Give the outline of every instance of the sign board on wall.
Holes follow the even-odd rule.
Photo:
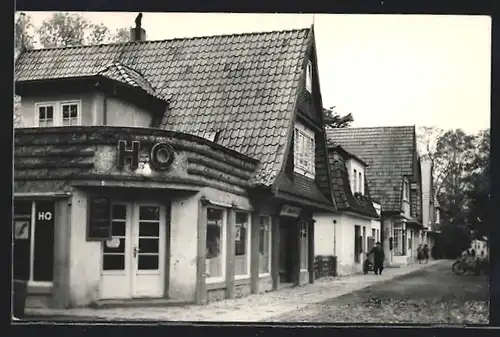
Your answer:
[[[29,239],[30,231],[30,220],[17,220],[15,221],[14,234],[14,238],[17,240],[27,240]]]
[[[281,209],[280,216],[292,217],[296,218],[299,217],[299,216],[301,212],[301,208],[293,206],[287,205],[283,205]]]
[[[102,241],[111,239],[111,204],[108,198],[104,197],[92,196],[88,198],[88,202],[87,207],[88,207],[87,234],[87,241]]]
[[[153,145],[150,152],[148,161],[155,170],[166,170],[172,165],[175,153],[171,145],[161,142]],[[118,157],[117,168],[123,168],[128,158],[130,161],[130,166],[133,171],[139,167],[140,145],[140,141],[133,141],[130,148],[127,147],[127,142],[121,139],[118,143],[118,152],[117,159]]]

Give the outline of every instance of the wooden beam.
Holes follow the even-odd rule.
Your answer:
[[[231,299],[235,298],[235,228],[236,212],[233,208],[227,210],[227,238],[226,265],[226,298]]]
[[[251,293],[255,294],[259,292],[259,236],[260,222],[260,218],[258,213],[253,213],[251,220],[251,252],[250,250],[251,258],[250,266],[251,280]]]
[[[206,302],[206,283],[205,279],[206,275],[206,234],[207,228],[206,224],[207,220],[207,210],[206,203],[200,200],[198,207],[198,225],[197,229],[198,233],[197,240],[197,274],[195,296],[195,300],[196,304],[202,304]]]
[[[272,244],[271,248],[272,250],[271,266],[272,284],[272,289],[276,291],[279,287],[279,235],[280,219],[278,215],[273,215],[272,218],[271,236]]]

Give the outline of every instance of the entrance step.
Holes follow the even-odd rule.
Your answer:
[[[90,307],[96,309],[123,308],[151,307],[159,307],[180,306],[184,306],[194,304],[186,301],[170,299],[162,298],[138,298],[136,299],[119,299],[99,300],[91,304]]]

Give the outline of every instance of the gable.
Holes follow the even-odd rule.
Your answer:
[[[311,42],[311,28],[295,30],[154,41],[131,42],[127,43],[34,50],[20,54],[15,66],[15,82],[23,82],[69,78],[84,78],[95,74],[108,65],[118,63],[141,74],[154,92],[171,103],[157,127],[168,130],[187,133],[203,137],[218,131],[218,144],[259,160],[259,165],[251,183],[268,186],[273,183],[282,167],[293,123],[300,79],[307,49]]]
[[[400,127],[375,127],[357,128],[327,129],[327,134],[329,141],[342,146],[346,150],[360,158],[369,165],[365,170],[371,195],[375,199],[380,202],[383,211],[389,211],[400,212],[401,208],[402,188],[402,176],[414,176],[414,157],[417,150],[414,146],[415,138],[415,126],[402,126]]]

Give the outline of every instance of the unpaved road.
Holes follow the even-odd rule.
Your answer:
[[[274,317],[270,321],[283,322],[362,323],[403,323],[480,324],[487,324],[489,313],[489,285],[487,276],[456,276],[451,272],[451,260],[449,263],[436,265],[399,278],[395,280],[384,282],[377,285],[317,304],[313,304],[292,312]]]

